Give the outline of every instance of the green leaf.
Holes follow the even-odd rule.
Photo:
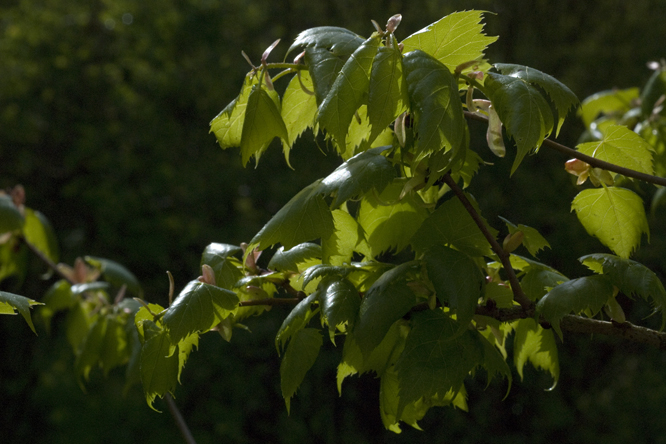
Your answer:
[[[89,304],[84,302],[78,301],[67,313],[66,320],[65,322],[67,339],[75,354],[79,352],[80,346],[85,339],[88,333],[90,325],[95,321],[95,315],[91,315],[91,309]]]
[[[638,296],[647,301],[651,299],[657,309],[661,310],[663,319],[662,324],[666,322],[666,313],[663,312],[666,305],[666,291],[663,284],[654,272],[638,262],[608,254],[591,254],[579,258],[579,261],[596,273],[602,274],[606,277],[623,293],[628,296]]]
[[[258,84],[253,86],[249,96],[243,124],[240,146],[243,166],[254,156],[257,163],[261,155],[275,137],[281,138],[285,143],[289,144],[288,133],[280,112],[280,103],[278,95],[275,91],[267,91]]]
[[[400,195],[404,185],[404,180],[396,180],[383,191],[379,197],[373,194],[369,193],[362,199],[359,211],[358,221],[366,234],[366,240],[374,257],[383,252],[390,250],[400,251],[408,245],[409,241],[427,217],[427,211],[420,196],[414,192],[407,193],[400,201]]]
[[[603,129],[603,139],[599,141],[584,143],[577,146],[578,151],[604,161],[650,175],[654,174],[652,153],[655,149],[640,136],[623,125],[609,125]]]
[[[575,197],[572,203],[572,210],[575,210],[578,218],[589,234],[596,237],[619,256],[627,259],[640,244],[642,233],[646,233],[649,240],[649,228],[641,198],[632,191],[622,188],[605,186],[601,188],[584,190]]]
[[[247,251],[251,251],[254,247],[263,250],[280,242],[284,248],[289,249],[301,243],[322,238],[328,238],[335,228],[331,211],[321,195],[319,188],[320,181],[318,180],[302,190],[295,196],[281,209],[270,220],[253,238]]]
[[[459,336],[459,325],[440,310],[430,310],[412,315],[412,328],[407,339],[404,350],[396,365],[399,381],[399,402],[397,416],[398,418],[406,406],[422,398],[426,399],[452,391],[457,393],[468,374],[478,365],[482,363],[484,358],[484,348],[478,337],[469,330]]]
[[[539,300],[542,297],[552,288],[568,280],[568,278],[552,268],[543,266],[545,268],[534,267],[530,267],[524,271],[525,273],[520,283],[523,290],[530,300],[535,301]]]
[[[583,311],[588,311],[593,315],[598,312],[613,294],[613,285],[610,280],[602,276],[588,276],[567,281],[555,287],[538,302],[536,308],[538,314],[551,324],[553,328],[561,338],[562,334],[560,327],[560,321],[566,315],[572,312],[577,314]]]
[[[23,227],[23,233],[27,241],[41,252],[53,262],[57,263],[59,259],[59,250],[55,234],[50,223],[42,213],[25,207],[25,223]]]
[[[329,26],[311,28],[300,33],[287,51],[288,54],[297,47],[308,47],[323,48],[328,50],[336,56],[348,56],[356,50],[364,41],[364,39],[351,31],[344,28]]]
[[[323,342],[322,337],[318,329],[306,328],[297,332],[290,342],[286,352],[282,359],[280,369],[282,394],[286,404],[288,413],[290,409],[290,400],[296,392],[307,372],[315,362]]]
[[[76,303],[76,299],[71,291],[71,285],[66,280],[62,279],[53,284],[46,293],[43,299],[45,306],[39,310],[38,315],[45,325],[47,331],[50,331],[50,323],[51,319],[57,312],[71,308]]]
[[[416,298],[407,282],[407,277],[414,269],[416,263],[406,262],[386,272],[368,289],[362,301],[352,332],[362,353],[366,358],[380,344],[391,327],[396,321],[404,316],[416,304]]]
[[[121,322],[118,317],[108,317],[106,331],[103,342],[101,347],[99,361],[106,377],[112,369],[129,362],[130,352],[127,333],[125,327],[125,321]]]
[[[211,130],[215,135],[221,148],[237,147],[241,145],[242,134],[246,110],[250,93],[253,88],[259,81],[259,77],[254,72],[250,72],[246,76],[239,95],[236,99],[227,105],[210,123]]]
[[[322,262],[325,264],[337,265],[339,266],[350,262],[356,247],[360,240],[364,238],[362,230],[355,219],[347,212],[338,209],[332,211],[335,227],[334,231],[329,238],[322,239],[321,243],[322,253]]]
[[[300,270],[299,265],[302,265],[306,260],[315,258],[320,259],[322,256],[322,249],[320,245],[311,243],[302,243],[286,251],[281,246],[271,259],[267,267],[270,270],[299,272]]]
[[[215,243],[211,243],[205,249],[202,255],[201,261],[201,265],[207,264],[212,268],[215,274],[216,284],[220,288],[232,289],[234,285],[243,275],[241,262],[234,255],[241,253],[242,249],[237,246],[227,244]]]
[[[484,25],[480,24],[483,12],[471,11],[457,12],[449,15],[421,30],[411,35],[402,41],[405,53],[415,50],[421,50],[433,56],[448,67],[452,71],[459,65],[466,62],[482,58],[486,47],[495,41],[498,37],[488,37],[483,32]]]
[[[283,150],[288,163],[289,152],[290,148],[301,134],[308,128],[314,126],[317,109],[317,105],[313,90],[313,85],[312,80],[308,71],[302,70],[293,76],[283,96],[281,111],[281,115],[287,130],[287,136],[288,143],[283,140]]]
[[[482,294],[485,281],[485,277],[475,262],[465,254],[447,247],[436,245],[424,253],[423,260],[425,261],[428,278],[432,282],[437,298],[443,306],[447,306],[456,311],[456,319],[460,325],[459,333],[468,328]]]
[[[514,363],[522,381],[523,373],[524,365],[529,361],[535,368],[544,370],[549,372],[554,379],[552,389],[556,386],[559,378],[559,362],[557,348],[552,330],[546,330],[536,323],[534,319],[528,318],[519,320],[515,322],[514,353]]]
[[[544,97],[537,89],[521,78],[503,75],[490,72],[485,81],[486,90],[499,116],[506,128],[507,132],[515,141],[517,148],[517,152],[511,172],[513,174],[526,154],[540,147],[545,137],[549,135],[553,128],[553,115],[549,104]]]
[[[588,97],[582,102],[581,107],[578,113],[581,117],[586,128],[590,128],[593,121],[601,114],[620,116],[624,115],[631,107],[631,103],[639,97],[639,89],[637,87],[621,90],[612,90],[600,92]]]
[[[509,234],[513,234],[519,231],[523,233],[524,237],[522,244],[525,246],[532,256],[536,257],[536,255],[542,248],[551,248],[546,239],[534,228],[520,224],[516,226],[506,219],[500,216],[500,219],[505,222],[509,231]]]
[[[441,150],[461,150],[465,131],[465,123],[462,112],[462,104],[458,94],[457,82],[447,67],[431,56],[424,52],[417,50],[406,54],[403,61],[404,71],[408,89],[409,99],[414,114],[415,124],[415,130],[418,136],[416,148],[418,156]]]
[[[91,326],[86,336],[76,357],[75,366],[74,365],[77,376],[82,376],[87,381],[89,377],[89,373],[93,366],[100,364],[100,356],[108,324],[106,316],[98,316],[95,321]]]
[[[362,103],[364,97],[367,93],[368,86],[370,82],[370,71],[375,55],[378,51],[380,40],[379,35],[373,35],[354,51],[344,65],[320,106],[317,119],[320,126],[332,135],[336,141],[340,152],[345,152],[346,138],[349,127],[355,112]]]
[[[119,287],[126,285],[128,291],[139,297],[142,297],[143,291],[138,280],[135,275],[122,265],[112,260],[90,256],[86,256],[85,261],[92,266],[100,270],[105,280],[114,286]]]
[[[377,53],[372,64],[372,69],[369,81],[369,91],[367,112],[372,131],[369,141],[374,140],[390,124],[401,114],[409,108],[409,101],[403,68],[402,55],[396,43],[390,47],[381,47]],[[389,37],[394,41],[394,37]]]
[[[296,305],[284,320],[276,336],[276,347],[279,354],[287,343],[295,334],[306,326],[314,314],[311,305],[315,300],[317,296],[317,293],[312,293]]]
[[[0,234],[15,230],[21,229],[25,223],[25,219],[13,202],[10,196],[2,194],[0,194]]]
[[[335,197],[331,205],[333,209],[337,208],[349,199],[361,197],[374,188],[379,194],[389,185],[396,176],[395,169],[389,160],[382,153],[389,147],[377,147],[358,154],[342,164],[332,173],[322,180],[318,188],[319,192],[326,195],[333,194]]]
[[[0,291],[0,314],[15,314],[16,309],[23,317],[30,327],[33,332],[37,334],[30,315],[30,307],[37,305],[44,305],[44,304],[28,298],[8,292]]]
[[[180,382],[180,378],[184,367],[189,355],[195,347],[198,348],[199,344],[199,333],[192,333],[179,342],[177,347],[178,353],[179,362],[178,369],[178,377],[177,375],[178,382]]]
[[[142,348],[140,363],[140,371],[144,394],[147,402],[150,408],[157,411],[152,404],[157,396],[163,397],[166,392],[173,393],[176,386],[179,370],[179,353],[171,353],[172,346],[168,331],[160,327],[150,320],[144,320],[145,341]]]
[[[191,281],[180,293],[174,302],[167,310],[162,319],[165,326],[168,330],[173,341],[177,343],[190,334],[198,331],[205,332],[234,312],[238,305],[239,300],[237,295],[232,291],[197,281]]]
[[[332,276],[323,279],[320,283],[317,289],[317,299],[320,303],[321,309],[329,328],[332,338],[337,326],[347,323],[350,328],[358,314],[361,303],[361,297],[355,287],[349,280]]]
[[[347,58],[346,56],[342,58],[332,53],[327,48],[307,47],[305,53],[305,60],[313,83],[315,96],[317,104],[320,105],[327,96],[339,73],[343,67]]]
[[[546,92],[554,104],[558,114],[558,122],[556,134],[558,134],[567,114],[571,108],[575,108],[579,103],[579,101],[575,94],[565,85],[553,77],[533,68],[521,65],[509,64],[495,64],[495,66],[501,73],[505,75],[522,79],[527,82],[538,86]]]
[[[467,211],[457,198],[452,198],[440,205],[423,223],[411,240],[413,248],[418,251],[423,251],[434,245],[449,245],[471,256],[491,256],[493,252],[487,240]],[[497,236],[497,231],[488,225],[483,219],[493,236]],[[467,196],[478,211],[478,207],[471,195]]]

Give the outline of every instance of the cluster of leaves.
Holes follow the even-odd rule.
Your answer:
[[[385,427],[400,433],[400,421],[415,427],[430,407],[448,405],[466,409],[465,379],[482,368],[489,381],[500,376],[512,381],[506,342],[513,332],[512,361],[521,378],[526,363],[549,372],[556,384],[559,372],[555,334],[562,335],[561,320],[570,313],[596,316],[603,308],[615,322],[625,323],[616,295],[643,297],[663,312],[666,296],[663,284],[651,270],[629,258],[648,229],[643,202],[635,192],[615,185],[628,179],[575,160],[566,169],[579,176],[579,186],[589,177],[594,186],[575,197],[573,207],[585,228],[616,254],[594,253],[579,259],[595,274],[571,279],[535,258],[539,251],[551,246],[534,228],[504,220],[508,234],[501,247],[496,241],[499,232],[484,219],[474,197],[464,191],[483,163],[482,154],[471,148],[466,116],[488,120],[487,142],[492,154],[505,156],[503,128],[516,146],[513,175],[526,155],[537,151],[552,132],[558,133],[568,113],[579,104],[575,95],[555,78],[526,66],[486,63],[482,53],[496,38],[484,35],[480,11],[451,14],[399,42],[395,35],[401,16],[394,16],[367,39],[339,27],[312,28],[300,34],[287,52],[300,51],[292,63],[268,63],[271,46],[245,78],[239,95],[210,124],[222,148],[239,147],[243,164],[259,159],[275,138],[280,138],[287,163],[293,143],[306,129],[322,133],[344,161],[335,171],[298,192],[246,245],[210,244],[202,254],[200,278],[189,282],[168,307],[143,302],[137,278],[117,263],[95,257],[77,261],[73,269],[58,268],[64,279],[55,283],[45,298],[40,318],[47,324],[56,311],[67,310],[67,335],[76,355],[76,373],[84,380],[95,366],[107,371],[126,363],[128,384],[141,380],[148,404],[174,390],[188,357],[202,334],[213,330],[229,341],[234,328],[246,328],[241,322],[279,303],[295,304],[276,335],[276,348],[282,356],[281,385],[287,407],[323,345],[322,331],[336,346],[344,337],[337,379],[339,391],[346,377],[372,372],[380,378],[380,411]],[[594,138],[579,145],[578,152],[650,175],[664,167],[663,111],[664,68],[659,66],[638,107],[627,104],[636,92],[618,91],[584,100],[580,113]],[[57,258],[48,224],[13,196],[0,199],[0,231],[4,234],[0,278],[19,271],[20,247],[32,246],[56,263]],[[18,309],[31,325],[28,307],[36,302],[3,292],[0,308]],[[520,306],[522,314],[501,322],[493,313]],[[265,265],[259,265],[261,252],[281,245]],[[276,81],[291,76],[281,96],[275,88]],[[512,253],[522,245],[532,258]],[[133,293],[137,300],[124,298],[125,292]]]

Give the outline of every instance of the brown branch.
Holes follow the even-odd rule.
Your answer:
[[[183,417],[178,409],[172,396],[167,392],[164,397],[165,402],[166,402],[170,412],[175,421],[178,428],[187,444],[197,444],[193,436],[190,431],[188,426]]]
[[[532,308],[533,304],[525,294],[510,263],[510,255],[504,251],[495,238],[491,233],[483,220],[467,198],[462,190],[447,172],[443,177],[444,182],[449,186],[463,205],[490,244],[492,249],[496,254],[501,262],[506,273],[514,295],[514,299],[521,305],[522,309],[526,312]]]
[[[31,251],[37,257],[43,262],[52,270],[62,278],[72,285],[75,285],[76,283],[60,269],[58,267],[56,264],[34,245],[27,240],[24,236],[18,236],[18,239],[24,243]]]
[[[576,150],[558,143],[550,139],[543,139],[543,146],[556,150],[570,157],[576,158],[585,162],[593,167],[611,171],[629,177],[657,185],[666,186],[666,178],[650,175],[607,162],[582,153]],[[467,119],[488,123],[488,118],[478,113],[464,111],[464,114]]]

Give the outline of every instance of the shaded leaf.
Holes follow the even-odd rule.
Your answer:
[[[490,72],[485,81],[486,89],[496,111],[506,128],[507,132],[515,141],[517,148],[517,153],[513,164],[511,173],[513,174],[526,154],[540,147],[545,137],[549,135],[553,128],[553,116],[550,106],[544,97],[537,89],[521,78],[503,75]]]
[[[84,380],[88,380],[90,370],[95,366],[101,364],[100,360],[100,356],[106,333],[108,322],[106,316],[98,316],[91,326],[87,333],[79,351],[76,356],[76,360],[74,365],[77,376],[83,376]]]
[[[316,101],[319,106],[327,96],[338,75],[345,63],[347,57],[340,57],[332,53],[327,48],[308,47],[305,52],[305,59],[313,84]]]
[[[250,158],[254,156],[257,163],[261,155],[276,136],[282,139],[285,143],[289,144],[288,133],[280,112],[280,104],[278,94],[274,91],[268,91],[257,84],[253,86],[249,96],[242,130],[240,147],[241,151],[243,165],[246,165]]]
[[[200,266],[206,264],[210,266],[215,273],[215,281],[217,286],[223,288],[232,289],[234,285],[243,275],[241,270],[242,266],[241,262],[234,256],[242,252],[240,247],[233,245],[217,243],[210,243],[203,251]]]
[[[322,256],[322,249],[320,245],[312,243],[302,243],[286,251],[281,246],[271,259],[267,267],[269,270],[286,271],[299,272],[300,270],[299,265],[302,265],[306,260],[315,258],[320,259]]]
[[[25,223],[23,227],[23,233],[26,240],[35,247],[53,262],[57,263],[59,259],[59,250],[56,237],[51,224],[41,212],[33,210],[29,208],[25,208]]]
[[[640,244],[641,236],[643,232],[649,236],[649,229],[642,200],[639,196],[632,191],[617,187],[605,187],[584,190],[577,195],[572,202],[572,208],[576,213],[579,220],[589,234],[596,237],[619,256],[627,259]]]
[[[422,155],[441,150],[461,150],[466,126],[462,112],[462,104],[458,94],[457,82],[447,67],[431,56],[424,52],[417,50],[406,54],[403,61],[404,73],[406,79],[410,103],[414,114],[415,128],[418,138],[416,146],[417,154]]]
[[[130,355],[130,351],[127,334],[125,327],[125,321],[121,322],[120,317],[107,317],[107,326],[100,352],[100,364],[106,377],[112,369],[128,362]]]
[[[11,196],[0,194],[0,234],[15,230],[21,229],[25,223],[25,219],[13,202]]]
[[[324,48],[328,50],[333,54],[337,56],[347,56],[354,52],[358,46],[365,42],[363,38],[345,28],[329,26],[322,26],[308,29],[300,33],[287,51],[288,54],[297,47],[309,47]]]
[[[324,316],[329,327],[329,332],[334,332],[337,326],[347,323],[351,327],[358,314],[361,303],[361,297],[353,284],[346,279],[331,276],[326,278],[321,281],[317,289],[317,299],[320,303],[321,309]]]
[[[453,13],[447,16],[408,37],[402,41],[405,53],[419,49],[433,56],[448,67],[452,71],[459,65],[466,62],[482,58],[486,47],[495,41],[498,37],[488,37],[483,32],[484,25],[480,24],[483,12],[473,10]]]
[[[306,328],[297,332],[291,340],[283,357],[280,368],[282,396],[285,400],[288,413],[290,409],[290,400],[296,392],[307,372],[315,362],[323,342],[322,337],[318,329]]]
[[[311,309],[311,305],[315,300],[317,296],[317,293],[312,293],[296,305],[284,320],[276,336],[276,345],[279,355],[287,343],[296,333],[304,328],[312,317],[313,315],[313,310]]]
[[[550,246],[546,239],[534,228],[520,224],[516,226],[506,219],[500,216],[500,217],[506,224],[510,234],[513,234],[519,231],[523,233],[524,237],[522,243],[525,246],[532,256],[536,257],[536,255],[542,248],[550,248]]]
[[[207,331],[236,310],[239,301],[238,296],[232,291],[197,281],[191,281],[180,293],[173,303],[167,310],[162,319],[174,343],[178,343],[190,334],[199,331],[203,332]]]
[[[538,302],[536,307],[537,313],[544,317],[551,325],[561,338],[560,320],[566,315],[572,312],[577,314],[584,311],[589,311],[592,315],[596,314],[613,294],[613,285],[610,280],[602,276],[588,276],[567,281],[555,287]]]
[[[609,114],[621,116],[625,114],[631,107],[631,102],[638,99],[640,91],[635,87],[630,89],[618,90],[614,89],[612,90],[599,92],[586,98],[582,103],[578,113],[581,117],[587,129],[593,122],[600,114]]]
[[[139,297],[143,296],[143,291],[138,280],[134,274],[122,265],[112,260],[90,256],[86,256],[85,261],[92,266],[100,270],[105,280],[116,287],[127,286],[127,290]]]

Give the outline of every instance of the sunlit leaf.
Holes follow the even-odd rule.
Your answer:
[[[280,247],[271,259],[267,267],[269,270],[286,271],[299,272],[300,268],[299,265],[302,265],[306,260],[316,258],[321,258],[322,254],[322,249],[320,245],[311,243],[303,243],[285,251],[284,247]]]
[[[203,251],[200,265],[208,264],[213,269],[215,276],[217,286],[228,289],[232,289],[234,285],[242,276],[242,272],[239,267],[242,267],[240,261],[234,256],[242,252],[241,248],[233,245],[217,243],[210,243]]]
[[[307,29],[299,34],[287,52],[288,54],[297,47],[309,47],[324,48],[328,50],[333,54],[337,56],[348,56],[352,53],[364,42],[363,38],[345,28],[329,26],[325,26]]]
[[[414,114],[415,130],[418,136],[418,141],[416,145],[417,153],[421,155],[441,150],[445,151],[462,149],[465,123],[462,112],[462,104],[458,94],[457,82],[447,67],[431,56],[424,52],[417,50],[406,54],[403,61],[404,71],[408,89],[410,103]]]
[[[578,218],[589,234],[596,237],[619,256],[627,259],[640,244],[642,233],[650,234],[642,199],[632,191],[619,187],[604,187],[600,188],[583,190],[574,198],[571,209],[576,211]]]
[[[15,314],[15,310],[21,314],[30,327],[33,332],[37,334],[30,315],[30,307],[37,305],[44,305],[43,303],[18,295],[2,291],[0,291],[0,314]]]
[[[322,262],[325,264],[338,265],[342,265],[351,261],[353,254],[358,243],[363,238],[363,234],[362,230],[355,219],[347,212],[338,209],[332,211],[335,227],[334,231],[329,238],[322,239],[321,243],[322,253]]]
[[[286,89],[282,100],[281,115],[286,127],[288,136],[288,143],[283,140],[283,150],[288,161],[290,148],[301,134],[308,128],[314,127],[317,105],[313,90],[314,89],[311,77],[308,71],[302,70],[296,75],[294,75]]]
[[[581,107],[578,113],[582,118],[583,122],[588,129],[592,123],[600,114],[613,115],[619,118],[627,112],[632,107],[631,103],[639,97],[640,90],[636,87],[627,89],[603,91],[588,97],[582,102]]]
[[[158,396],[162,397],[168,392],[173,393],[176,386],[179,370],[179,353],[170,353],[172,347],[168,332],[149,320],[144,321],[145,341],[142,348],[140,363],[141,380],[145,397],[150,408],[157,411],[153,405],[154,400]]]
[[[258,84],[253,86],[249,96],[243,124],[240,147],[241,151],[243,165],[246,165],[250,158],[254,156],[257,162],[272,140],[276,137],[282,139],[285,143],[289,144],[288,133],[280,112],[280,103],[278,95],[275,91],[268,91]]]
[[[653,167],[653,158],[652,153],[655,149],[650,145],[640,136],[623,125],[610,125],[603,130],[603,139],[599,141],[583,143],[577,146],[578,151],[604,161],[650,175],[654,174]]]
[[[239,95],[236,99],[227,105],[210,123],[211,130],[215,135],[221,148],[238,147],[241,145],[241,138],[243,129],[246,110],[250,93],[254,85],[258,84],[259,78],[254,72],[250,72],[246,76]]]
[[[168,330],[172,340],[177,343],[190,334],[198,331],[205,332],[234,312],[239,302],[238,296],[232,291],[197,281],[191,281],[180,293],[173,303],[167,310],[162,319],[165,326]]]
[[[473,11],[456,12],[445,17],[423,29],[411,35],[402,41],[405,53],[414,50],[421,50],[433,56],[448,67],[452,71],[459,65],[466,62],[482,58],[486,47],[495,41],[498,37],[488,37],[483,32],[484,25],[480,24],[483,12]]]
[[[558,122],[556,134],[558,134],[567,114],[570,110],[578,105],[579,101],[575,94],[565,85],[553,77],[533,68],[521,65],[507,64],[496,64],[495,66],[502,74],[523,79],[527,82],[538,86],[546,92],[554,104],[558,115]]]
[[[361,303],[361,297],[352,283],[344,278],[329,277],[322,280],[317,289],[317,298],[320,302],[321,310],[329,326],[329,330],[332,334],[338,326],[346,323],[351,327],[358,314]]]
[[[577,314],[585,310],[595,315],[613,294],[613,285],[610,280],[602,276],[588,276],[567,281],[555,287],[537,302],[537,313],[550,323],[561,338],[560,321],[564,316],[573,312]]]
[[[489,72],[485,82],[486,89],[493,104],[508,133],[515,141],[517,148],[517,153],[512,168],[512,175],[517,168],[526,154],[540,147],[545,137],[549,135],[553,128],[553,115],[550,106],[542,94],[533,85],[520,78]]]
[[[23,233],[25,239],[53,262],[57,263],[59,259],[59,250],[56,237],[51,224],[41,212],[33,210],[29,208],[25,208],[25,223],[23,227]]]
[[[190,354],[194,348],[198,348],[199,344],[199,333],[192,333],[180,341],[177,346],[179,362],[178,369],[178,374],[177,378],[180,383],[180,376],[181,378],[182,371],[188,358]]]
[[[285,354],[282,359],[280,369],[282,394],[286,404],[288,413],[290,409],[290,400],[296,392],[307,372],[315,362],[323,341],[319,329],[307,328],[298,331],[290,341]]]
[[[541,369],[549,372],[553,378],[553,387],[557,384],[559,377],[559,362],[557,348],[552,330],[546,330],[536,323],[534,319],[528,318],[516,321],[514,343],[514,363],[522,381],[523,378],[523,372],[525,364],[529,362],[537,369]]]

